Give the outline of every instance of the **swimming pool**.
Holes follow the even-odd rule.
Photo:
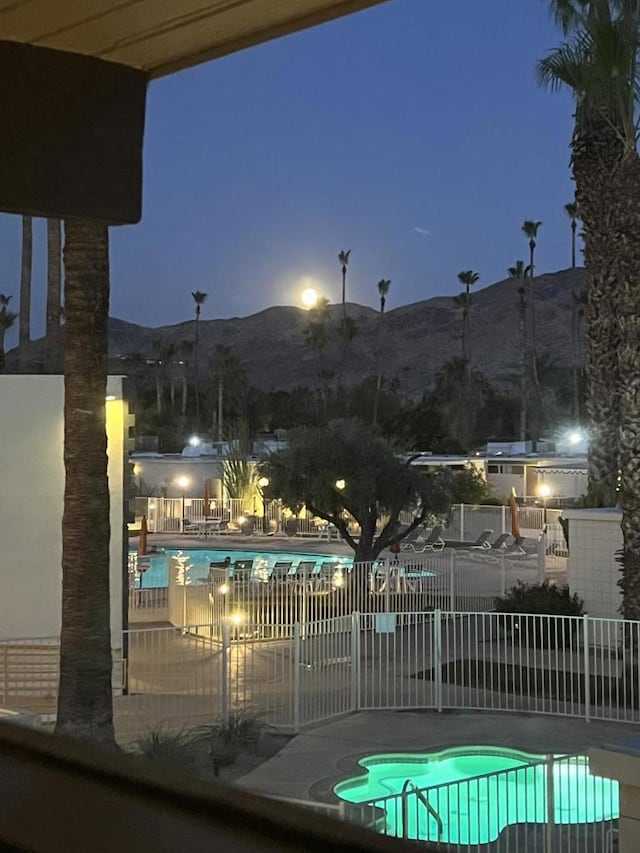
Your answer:
[[[547,792],[552,791],[554,824],[582,824],[616,819],[619,815],[619,790],[617,782],[591,775],[586,756],[557,757],[550,773],[544,756],[501,747],[465,746],[427,754],[373,755],[359,760],[368,773],[344,781],[333,787],[337,797],[352,803],[375,803],[385,824],[379,828],[387,834],[425,841],[439,841],[452,844],[485,844],[493,842],[507,826],[522,823],[546,823],[548,815]],[[410,791],[404,801],[399,795],[404,789]]]
[[[144,588],[166,587],[168,582],[168,557],[182,555],[188,556],[189,566],[189,578],[191,582],[206,581],[211,562],[221,562],[228,556],[232,564],[236,561],[253,560],[256,572],[267,577],[277,561],[292,562],[294,568],[302,561],[315,562],[317,567],[323,562],[333,562],[342,565],[351,565],[353,559],[329,554],[314,554],[285,551],[262,551],[238,550],[230,548],[222,549],[173,549],[167,548],[163,554],[149,554],[149,569],[145,572],[142,584]]]

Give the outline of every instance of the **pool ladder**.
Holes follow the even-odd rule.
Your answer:
[[[437,824],[438,834],[438,842],[443,834],[443,821],[436,809],[431,805],[425,795],[411,779],[406,779],[401,790],[402,804],[402,828],[403,838],[408,838],[409,820],[409,816],[408,799],[411,794],[415,794],[416,798],[422,803],[428,812],[435,820]]]

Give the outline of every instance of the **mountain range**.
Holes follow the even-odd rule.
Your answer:
[[[380,313],[372,308],[347,303],[347,313],[356,323],[357,333],[349,345],[342,381],[352,385],[376,374],[378,355],[385,379],[398,379],[406,396],[418,397],[433,384],[436,374],[447,360],[462,354],[462,311],[451,296],[441,296],[387,310],[380,335]],[[319,356],[306,342],[304,332],[309,320],[308,311],[292,306],[271,307],[249,317],[220,320],[201,319],[199,331],[200,373],[204,381],[209,363],[218,344],[230,347],[243,364],[253,385],[264,390],[287,389],[317,383],[320,370],[338,372],[343,348],[337,327],[343,314],[341,303],[328,307],[329,343]],[[518,320],[519,280],[505,279],[473,293],[469,317],[469,354],[472,365],[482,371],[493,384],[506,386],[517,369],[520,343]],[[578,293],[584,285],[584,268],[574,268],[538,276],[534,280],[537,351],[561,368],[572,365],[572,292]],[[110,372],[126,372],[126,360],[135,353],[153,359],[161,347],[194,339],[194,321],[152,328],[113,318],[109,321]],[[31,344],[31,361],[36,365],[43,353],[43,340]],[[7,370],[15,369],[16,352],[7,353]],[[388,297],[393,300],[393,286]]]

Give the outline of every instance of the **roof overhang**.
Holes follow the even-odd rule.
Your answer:
[[[166,0],[87,0],[78,3],[64,0],[0,0],[0,39],[79,54],[122,64],[145,72],[151,77],[157,77],[380,4],[388,0]]]

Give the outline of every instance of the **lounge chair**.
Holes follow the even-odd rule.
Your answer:
[[[420,538],[420,534],[424,532],[423,528],[419,527],[414,530],[410,535],[400,542],[400,551],[410,551],[414,553],[423,553],[429,551],[439,552],[445,548],[445,542],[442,536],[444,529],[443,525],[437,523],[426,538]],[[412,535],[418,531],[416,536]]]
[[[496,538],[490,545],[491,549],[494,550],[508,549],[510,546],[508,543],[512,536],[511,534],[507,533],[503,533]]]
[[[247,581],[251,580],[253,571],[253,560],[238,560],[234,562],[233,567],[232,577],[234,581]]]
[[[302,581],[309,581],[314,573],[316,566],[316,560],[311,561],[300,561],[294,569],[288,575],[287,580]]]
[[[485,529],[469,547],[469,548],[474,549],[479,549],[484,550],[491,549],[490,539],[493,533],[493,529]]]
[[[292,561],[276,561],[270,575],[270,581],[285,581],[291,570],[293,564]]]
[[[334,585],[334,579],[337,575],[342,573],[342,568],[340,563],[336,562],[323,562],[317,572],[315,572],[312,578],[314,585],[318,588],[332,588]]]

